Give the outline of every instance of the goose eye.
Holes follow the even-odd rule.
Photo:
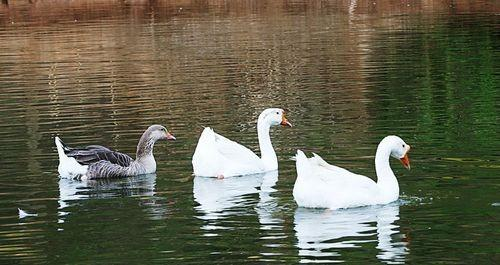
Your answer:
[[[405,144],[402,144],[402,147],[405,148]]]
[[[279,115],[279,112],[277,112],[275,113]]]

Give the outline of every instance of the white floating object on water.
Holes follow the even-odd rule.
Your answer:
[[[35,214],[28,213],[25,211],[19,208],[18,209],[19,217],[20,219],[30,216],[38,216],[38,214],[34,213]]]

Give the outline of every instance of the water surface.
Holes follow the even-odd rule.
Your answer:
[[[0,19],[0,260],[9,263],[206,263],[336,262],[359,263],[445,263],[499,263],[500,171],[498,50],[498,3],[491,1],[398,2],[390,4],[366,1],[90,1],[44,2],[1,1]],[[373,160],[377,143],[388,134],[397,134],[412,146],[412,171],[407,171],[395,160],[392,166],[400,182],[401,200],[388,205],[334,211],[298,208],[293,200],[292,191],[296,175],[294,162],[288,159],[299,149],[320,154],[325,160],[375,179]],[[272,106],[285,108],[294,128],[272,128],[272,140],[280,162],[279,172],[221,180],[193,178],[190,160],[203,125],[212,127],[220,133],[257,151],[256,118],[263,109]],[[58,135],[72,147],[100,143],[133,156],[140,133],[152,123],[165,124],[179,140],[158,143],[154,149],[159,168],[156,174],[126,179],[83,182],[59,179],[53,137]],[[39,215],[18,219],[17,207]]]

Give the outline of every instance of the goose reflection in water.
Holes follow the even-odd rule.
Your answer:
[[[365,243],[374,242],[376,239],[378,252],[377,257],[380,261],[393,264],[404,263],[405,256],[408,252],[407,243],[404,239],[405,235],[400,233],[399,228],[395,223],[399,218],[399,206],[397,202],[385,205],[362,207],[357,208],[336,210],[334,211],[322,209],[298,208],[295,213],[295,230],[298,241],[299,254],[302,258],[301,262],[337,262],[342,261],[341,255],[342,253],[341,249],[369,246]]]
[[[271,196],[276,190],[273,188],[278,180],[278,171],[273,171],[267,173],[263,175],[259,193],[259,201],[256,206],[255,209],[258,214],[260,225],[261,223],[261,229],[266,230],[272,229],[276,224],[284,222],[283,220],[274,216],[274,214],[278,208],[278,203],[275,197]]]
[[[105,179],[81,181],[61,178],[59,180],[59,195],[58,204],[59,202],[58,213],[59,217],[58,222],[63,223],[66,215],[70,214],[69,208],[83,200],[94,199],[101,199],[119,197],[144,197],[144,200],[141,201],[143,205],[147,206],[146,210],[150,219],[163,219],[166,215],[166,207],[161,202],[163,199],[155,196],[156,174],[146,174],[133,177],[116,179]]]
[[[220,179],[201,177],[198,176],[194,178],[193,188],[194,200],[199,204],[195,209],[202,214],[199,218],[210,222],[201,228],[205,230],[228,229],[227,227],[221,227],[216,225],[216,220],[224,219],[231,215],[244,214],[248,213],[248,208],[256,207],[259,214],[259,218],[261,218],[260,212],[265,214],[266,210],[264,210],[266,206],[271,200],[269,193],[274,191],[273,187],[277,180],[278,176],[278,171],[273,171],[262,174],[256,174]],[[259,193],[259,202],[255,199],[249,198],[249,195]]]

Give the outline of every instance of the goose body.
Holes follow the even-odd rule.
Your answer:
[[[405,167],[409,168],[409,162],[407,154],[410,148],[402,139],[396,136],[387,136],[380,143],[377,149],[375,162],[378,181],[376,182],[365,176],[353,173],[343,168],[332,165],[323,160],[319,155],[315,154],[311,158],[307,158],[303,152],[298,150],[295,158],[296,162],[297,176],[293,191],[294,199],[300,207],[327,208],[333,209],[354,207],[379,204],[386,204],[398,199],[399,195],[399,187],[398,182],[389,164],[389,157],[392,156],[401,160]]]
[[[91,145],[84,148],[72,148],[65,145],[59,137],[55,137],[55,143],[58,151],[59,161],[58,172],[62,178],[81,179],[90,179],[109,178],[124,177],[154,173],[156,170],[156,162],[153,155],[153,149],[155,142],[161,139],[175,140],[175,137],[168,132],[166,128],[160,125],[152,125],[144,132],[139,141],[135,159],[126,154],[114,151],[106,147],[98,145]]]
[[[259,116],[257,124],[259,143],[261,153],[261,157],[257,156],[254,152],[242,145],[214,132],[210,127],[204,129],[200,137],[192,159],[193,171],[196,176],[216,177],[220,178],[232,176],[255,174],[276,170],[278,169],[278,164],[276,154],[271,143],[269,132],[271,126],[279,125],[290,126],[292,125],[287,121],[283,109],[271,108],[263,111]]]

